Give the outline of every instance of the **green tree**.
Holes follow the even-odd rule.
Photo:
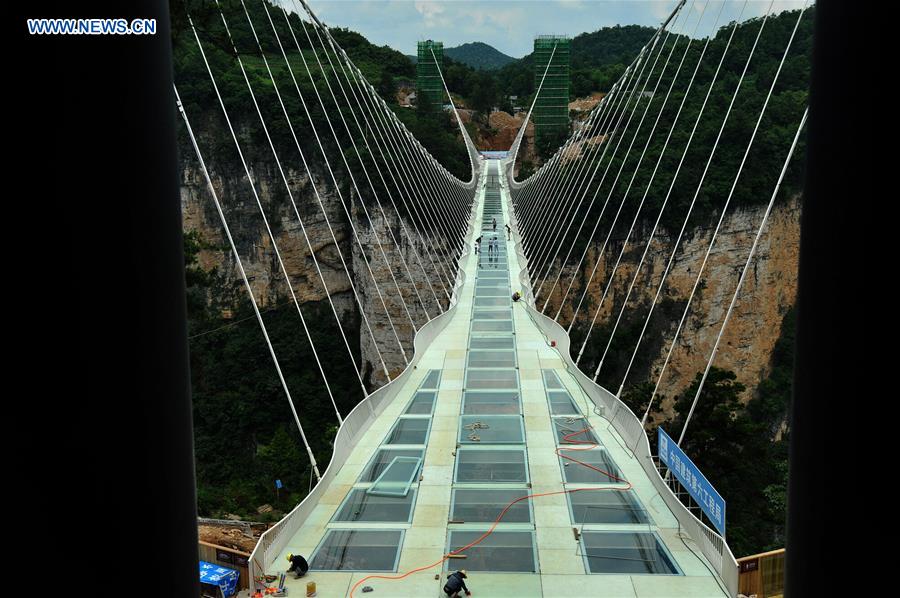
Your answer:
[[[305,493],[311,472],[308,458],[303,448],[297,439],[297,432],[293,429],[293,436],[288,430],[287,425],[279,425],[268,444],[262,444],[258,447],[257,456],[262,470],[270,483],[274,500],[275,479],[281,480],[284,487],[280,495],[283,503],[289,498],[290,494]]]
[[[475,110],[485,115],[489,114],[492,108],[497,104],[498,96],[493,76],[489,72],[481,71],[477,74],[476,82],[470,100],[471,107]]]
[[[396,102],[396,86],[393,75],[385,69],[381,74],[377,88],[378,92],[385,101],[392,103]]]

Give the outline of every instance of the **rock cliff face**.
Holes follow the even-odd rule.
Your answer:
[[[438,299],[447,302],[419,240],[408,238],[400,224],[400,217],[383,197],[384,215],[374,204],[368,206],[372,227],[352,186],[341,182],[341,192],[351,218],[341,205],[341,198],[323,164],[312,164],[314,184],[303,167],[285,167],[290,190],[297,207],[296,213],[276,165],[272,160],[250,160],[252,177],[296,296],[302,304],[323,301],[329,295],[345,328],[358,320],[363,373],[369,372],[373,389],[387,382],[382,361],[393,377],[406,366],[401,344],[408,358],[412,358],[413,325],[420,326],[440,312],[428,281],[433,281]],[[225,166],[208,158],[208,167],[258,304],[263,309],[291,302],[291,296],[251,187],[240,163]],[[223,317],[229,317],[233,307],[248,299],[241,277],[201,169],[189,147],[182,147],[181,199],[184,231],[196,231],[205,244],[197,259],[204,270],[218,269],[223,282],[218,299],[223,306]],[[406,308],[398,297],[392,273],[407,303]],[[419,251],[427,276],[412,253]],[[373,283],[372,273],[384,300],[383,305]],[[392,232],[400,244],[399,252],[390,237]],[[416,235],[409,222],[405,222],[407,231]],[[210,140],[200,139],[201,147],[210,145]],[[385,251],[383,257],[375,236]],[[359,237],[359,244],[354,237],[354,227]]]
[[[301,303],[324,301],[328,292],[342,321],[358,323],[363,372],[370,372],[373,388],[387,382],[381,360],[394,377],[413,354],[413,331],[440,312],[434,296],[446,306],[446,297],[422,241],[415,235],[412,223],[400,217],[383,197],[384,215],[373,203],[367,218],[357,195],[347,186],[341,189],[351,215],[349,220],[327,172],[314,170],[313,177],[325,212],[324,216],[309,176],[303,168],[289,168],[285,174],[325,282],[324,287],[299,222],[274,162],[254,159],[251,173],[296,294]],[[774,208],[714,364],[733,371],[747,388],[746,399],[768,372],[769,358],[780,333],[781,316],[794,304],[796,293],[800,204],[798,197]],[[661,387],[665,410],[705,365],[764,209],[742,209],[727,215]],[[257,300],[263,309],[290,301],[290,294],[246,176],[240,166],[217,170],[212,162],[211,174]],[[653,379],[662,364],[718,217],[714,216],[683,241],[641,349],[646,361],[629,375],[629,382]],[[199,264],[205,269],[217,268],[224,279],[222,304],[235,306],[247,296],[200,168],[183,147],[181,195],[185,231],[197,231],[209,247],[200,251]],[[664,271],[677,231],[658,230],[623,319],[623,324],[643,320]],[[595,336],[606,344],[605,332],[616,318],[650,232],[648,224],[634,234],[599,313]],[[560,315],[560,322],[569,325],[575,303],[598,259],[599,245],[594,245],[579,273],[569,264],[550,298],[546,313],[555,314],[567,283],[575,276],[572,292]],[[587,323],[599,301],[624,239],[614,237],[602,256],[578,320]],[[379,297],[369,271],[370,267],[381,293]],[[397,297],[396,280],[406,304]],[[353,227],[358,232],[360,244],[353,237]],[[361,313],[353,288],[364,308]],[[546,297],[552,278],[542,291]],[[351,277],[346,275],[341,254]],[[433,249],[435,240],[425,242]]]
[[[365,315],[361,337],[361,348],[363,357],[373,369],[373,379],[379,386],[387,382],[381,362],[382,358],[392,377],[400,373],[414,354],[413,341],[416,330],[433,317],[441,313],[441,304],[445,308],[447,304],[439,277],[433,270],[424,246],[407,220],[402,227],[400,216],[386,208],[383,213],[375,206],[368,206],[368,218],[360,201],[355,201],[351,213],[361,244],[353,243],[353,268]],[[377,288],[372,282],[372,274],[378,282]],[[366,321],[373,334],[367,334]],[[397,239],[398,250],[392,239]]]
[[[771,352],[780,334],[782,318],[796,299],[799,235],[800,199],[795,197],[773,209],[714,362],[717,367],[733,370],[740,382],[747,386],[744,399],[749,399],[755,387],[768,373]],[[736,211],[726,216],[704,272],[703,277],[661,385],[660,391],[666,398],[662,407],[670,413],[673,397],[682,392],[705,366],[764,211],[764,206]],[[647,364],[629,374],[629,384],[649,379],[655,383],[719,216],[715,214],[682,243],[641,347]],[[656,234],[617,333],[621,335],[628,322],[638,322],[638,331],[657,289],[678,232],[659,230]],[[652,226],[636,231],[623,257],[608,294],[600,309],[594,334],[606,345],[608,329],[617,318]],[[586,325],[592,317],[622,246],[623,238],[612,240],[604,253],[588,290],[588,298],[578,315],[578,322]],[[574,264],[564,269],[560,284],[552,293],[546,312],[552,317],[556,312],[565,289],[574,274],[575,280],[571,296],[580,297],[597,260],[600,244],[591,247],[581,271],[574,272]],[[576,303],[570,297],[560,315],[560,322],[568,326]],[[621,380],[620,376],[605,385],[615,393]],[[627,349],[626,361],[633,347],[632,343]],[[550,288],[552,279],[543,292]]]

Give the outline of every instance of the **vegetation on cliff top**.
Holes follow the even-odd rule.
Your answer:
[[[316,139],[317,132],[340,180],[347,180],[347,170],[340,158],[343,148],[351,146],[351,138],[362,146],[362,137],[355,125],[351,111],[359,107],[358,92],[332,53],[323,51],[314,29],[295,14],[290,14],[290,28],[280,8],[260,2],[246,2],[249,20],[239,1],[227,0],[220,3],[239,56],[247,71],[249,82],[279,154],[287,162],[299,164],[300,160],[276,92],[277,87],[302,151],[313,161],[321,162],[322,158]],[[208,4],[189,7],[180,2],[172,4],[175,81],[192,122],[205,125],[201,131],[218,138],[212,142],[211,161],[234,166],[240,159],[229,143],[228,128],[221,113],[216,94],[186,15],[189,8],[203,48],[232,122],[254,147],[267,148],[267,142],[251,95],[216,7]],[[462,181],[470,178],[470,167],[464,144],[456,134],[457,128],[447,114],[417,114],[396,105],[394,93],[398,81],[415,78],[414,67],[407,57],[385,46],[379,47],[370,43],[360,34],[345,29],[333,28],[331,34],[396,113],[419,129],[433,131],[438,134],[417,137],[434,157]],[[341,113],[350,126],[352,137],[336,115]],[[254,36],[254,29],[267,60],[262,58]],[[265,11],[266,6],[274,24],[275,32]],[[337,137],[336,142],[329,127],[329,120]]]
[[[444,55],[449,57],[458,62],[462,63],[479,70],[490,70],[497,69],[516,61],[516,59],[503,53],[492,46],[482,42],[472,42],[463,44],[459,46],[444,49]]]

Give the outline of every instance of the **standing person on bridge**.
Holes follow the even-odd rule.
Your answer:
[[[466,596],[470,596],[471,594],[463,580],[467,578],[467,574],[466,570],[460,570],[448,575],[447,581],[443,589],[444,593],[450,598],[454,598],[458,597],[460,590],[464,591]]]
[[[496,217],[493,217],[492,223],[493,227],[493,231],[496,232],[497,224],[497,222]]]
[[[475,253],[478,254],[480,253],[480,247],[482,240],[483,236],[479,236],[475,241]]]
[[[507,232],[508,238],[508,240],[511,240],[511,229],[509,225],[507,223],[505,226]]]

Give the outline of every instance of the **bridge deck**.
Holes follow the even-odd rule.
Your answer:
[[[453,319],[425,352],[404,388],[366,433],[279,560],[289,552],[306,555],[313,570],[302,580],[287,579],[290,596],[304,596],[306,581],[316,581],[320,598],[346,596],[359,580],[378,571],[390,577],[439,561],[444,554],[472,542],[489,528],[505,504],[527,494],[556,493],[517,503],[482,544],[460,552],[466,555],[398,580],[368,579],[353,594],[363,597],[362,586],[371,586],[376,596],[440,596],[447,569],[469,569],[469,587],[475,596],[723,596],[723,592],[691,538],[679,537],[677,521],[613,428],[592,410],[590,401],[567,370],[557,348],[552,348],[528,315],[525,304],[510,301],[521,268],[504,228],[512,213],[506,188],[488,189],[482,177],[475,234],[484,236],[481,255],[470,253],[464,263],[466,278]],[[587,415],[598,445],[573,445],[589,450],[567,454],[632,482],[632,491],[614,490],[625,486],[594,470],[559,458],[556,452],[562,441],[587,439],[579,419]],[[489,251],[492,217],[497,216],[497,250]],[[497,161],[489,161],[484,173],[497,175]],[[561,493],[576,488],[602,488],[606,490]],[[403,498],[404,482],[413,479],[408,494]]]

